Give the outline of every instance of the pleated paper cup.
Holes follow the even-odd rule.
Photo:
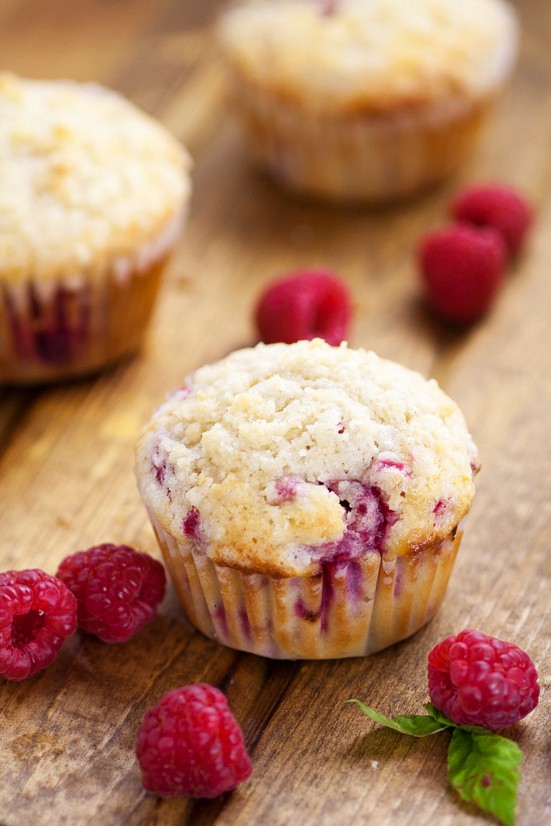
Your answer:
[[[172,238],[170,244],[162,244],[151,256],[135,261],[117,260],[99,270],[88,270],[79,275],[46,281],[29,279],[12,283],[7,281],[3,284],[0,299],[0,383],[35,383],[57,381],[83,376],[110,365],[136,352],[143,341],[155,304],[161,281],[173,244]]]
[[[319,116],[277,99],[238,81],[234,98],[241,115],[251,152],[258,166],[264,168],[282,185],[296,194],[335,201],[355,203],[385,203],[412,196],[446,179],[458,170],[472,151],[493,107],[494,94],[478,99],[459,98],[412,111],[406,110],[375,115]]]
[[[204,546],[187,537],[174,539],[151,514],[152,525],[184,611],[192,624],[208,637],[229,647],[276,659],[330,659],[370,655],[406,638],[424,626],[433,616],[443,600],[463,532],[460,527],[442,541],[386,562],[376,551],[368,551],[364,557],[348,562],[324,563],[316,574],[303,577],[277,578],[259,574],[244,573],[232,568],[213,564]]]

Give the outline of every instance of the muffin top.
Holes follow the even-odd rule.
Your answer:
[[[229,10],[221,19],[220,32],[223,51],[239,76],[288,103],[301,105],[316,113],[370,111],[375,113],[398,107],[411,108],[464,95],[482,95],[500,83],[509,71],[516,53],[517,23],[513,8],[503,0],[364,0],[255,0]]]
[[[474,491],[473,476],[478,467],[477,452],[458,406],[430,379],[368,351],[330,346],[320,340],[258,346],[238,351],[218,362],[198,369],[157,411],[140,436],[136,450],[138,486],[149,512],[181,543],[186,537],[218,564],[273,576],[301,576],[315,572],[322,561],[355,559],[372,550],[388,559],[432,545],[450,534],[471,505]]]
[[[0,259],[0,279],[23,280],[31,277],[45,279],[100,273],[108,266],[123,270],[129,263],[140,267],[161,253],[176,237],[189,193],[189,158],[183,148],[162,125],[113,92],[97,85],[63,81],[24,80],[8,73],[0,73]]]

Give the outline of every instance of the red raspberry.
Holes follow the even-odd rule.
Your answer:
[[[314,0],[314,2],[318,7],[319,14],[322,16],[327,16],[329,17],[335,15],[339,10],[340,0]]]
[[[452,201],[451,214],[455,219],[479,226],[492,228],[500,233],[511,255],[516,255],[520,249],[533,220],[533,213],[531,208],[524,198],[511,188],[501,185],[488,184],[468,187],[460,191]]]
[[[82,629],[108,643],[125,642],[155,618],[158,604],[163,598],[166,581],[164,569],[161,563],[144,553],[138,552],[128,546],[106,543],[66,557],[60,564],[57,575],[70,589],[78,601],[78,622]]]
[[[212,798],[232,789],[252,774],[252,764],[244,746],[242,732],[221,691],[207,684],[195,684],[178,688],[165,694],[157,705],[147,711],[138,730],[136,754],[142,773],[142,781],[145,788],[163,797],[179,795],[197,797]]]
[[[73,595],[62,581],[38,569],[11,571],[0,574],[0,675],[9,680],[20,681],[35,674],[52,663],[65,639],[75,631],[77,622],[77,604]]]
[[[488,311],[501,284],[507,258],[505,246],[500,236],[495,230],[458,224],[427,233],[421,241],[419,253],[422,276],[428,297],[435,310],[446,319],[461,323],[473,322]]]
[[[528,655],[514,644],[497,639],[475,630],[465,629],[456,636],[447,637],[433,648],[428,654],[428,674],[429,692],[432,703],[453,721],[461,725],[477,725],[493,730],[509,727],[530,713],[537,705],[540,691],[536,669]]]
[[[304,269],[288,275],[271,283],[261,295],[256,308],[256,322],[260,337],[266,343],[284,342],[291,343],[301,340],[309,340],[317,337],[325,339],[330,345],[338,345],[344,340],[351,313],[351,305],[348,291],[345,285],[336,274],[328,270]]]

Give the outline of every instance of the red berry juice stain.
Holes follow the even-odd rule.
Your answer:
[[[184,535],[197,541],[200,539],[200,514],[198,509],[194,505],[183,519],[182,528]]]

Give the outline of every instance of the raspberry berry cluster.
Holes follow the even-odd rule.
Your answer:
[[[426,297],[433,308],[443,319],[460,324],[471,324],[489,311],[502,285],[508,262],[520,253],[533,220],[532,208],[523,196],[510,187],[500,184],[468,186],[457,193],[450,206],[452,222],[442,228],[428,232],[420,240],[418,251],[419,264]],[[277,278],[265,287],[258,299],[255,310],[255,321],[260,339],[266,343],[284,342],[289,343],[319,337],[336,346],[346,339],[352,304],[347,286],[336,273],[329,269],[303,268]]]
[[[78,604],[78,623],[81,629],[107,643],[126,642],[155,618],[158,605],[164,596],[166,577],[162,564],[147,554],[139,552],[128,546],[105,543],[66,557],[60,564],[56,576],[62,580],[75,596]]]
[[[429,232],[422,237],[418,251],[421,274],[427,298],[435,311],[444,319],[461,324],[471,323],[479,319],[490,309],[503,282],[508,261],[519,254],[533,220],[533,212],[526,200],[512,188],[502,185],[491,184],[467,187],[459,192],[452,201],[450,211],[453,222],[443,228]]]
[[[471,629],[465,629],[458,634],[447,637],[432,648],[428,655],[428,682],[430,702],[425,704],[426,715],[398,715],[391,718],[385,717],[358,700],[353,700],[367,716],[376,722],[401,733],[422,737],[446,730],[452,732],[448,753],[448,780],[461,797],[495,816],[506,826],[513,826],[522,751],[515,742],[494,732],[518,722],[534,710],[538,703],[540,690],[536,668],[527,653],[514,644]]]
[[[224,694],[216,687],[203,683],[179,687],[165,694],[158,703],[147,711],[138,730],[136,746],[136,756],[142,772],[142,782],[145,788],[163,797],[180,795],[194,797],[213,798],[236,787],[252,774],[252,764],[244,745],[242,730],[229,708]]]
[[[32,676],[53,662],[65,639],[75,631],[77,624],[77,600],[62,581],[36,568],[20,571],[8,571],[0,574],[0,676],[13,681],[20,681]]]
[[[65,639],[75,631],[78,623],[80,628],[106,642],[113,643],[127,641],[153,619],[164,593],[166,579],[164,569],[160,562],[127,546],[105,544],[71,555],[62,561],[55,577],[37,569],[0,573],[0,676],[13,681],[23,680],[46,668],[54,661]]]
[[[128,641],[156,616],[158,606],[164,595],[166,580],[164,569],[159,561],[128,546],[105,543],[73,554],[62,560],[55,577],[37,569],[0,573],[0,676],[11,681],[21,681],[43,670],[54,661],[64,641],[79,627],[109,644]],[[229,708],[225,696],[216,688],[205,683],[181,687],[169,692],[145,714],[138,731],[136,752],[145,788],[162,796],[181,795],[210,798],[232,789],[251,775],[252,765],[244,744],[241,728]]]
[[[449,636],[434,647],[428,654],[428,683],[431,702],[458,725],[479,726],[495,731],[511,726],[529,714],[537,706],[540,690],[536,669],[528,654],[512,643],[495,638],[473,629],[465,629],[455,636]]]

